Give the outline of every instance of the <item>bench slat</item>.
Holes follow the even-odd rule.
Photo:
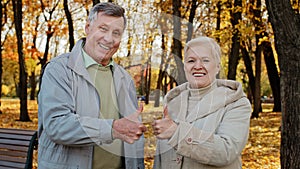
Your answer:
[[[14,167],[12,167],[4,166],[6,167],[0,166],[0,169],[18,169]]]
[[[21,169],[25,168],[25,164],[13,162],[5,161],[0,160],[0,169],[9,169],[10,168],[12,169],[21,168],[19,169],[23,168]]]
[[[8,133],[0,133],[0,138],[4,138],[16,140],[27,140],[27,141],[31,140],[32,136],[33,135],[19,135]]]
[[[29,146],[29,141],[17,140],[6,139],[0,138],[0,142],[1,144],[12,145],[27,146]]]
[[[0,142],[0,149],[9,149],[18,151],[22,151],[27,152],[28,151],[28,147],[22,146],[17,146],[2,144]]]
[[[26,158],[27,156],[27,150],[26,152],[22,151],[11,151],[7,150],[9,151],[5,150],[1,150],[0,148],[0,157],[2,155],[16,157],[21,157]]]
[[[3,160],[7,161],[12,162],[22,163],[26,163],[26,158],[13,157],[2,155],[0,155],[0,160],[5,161]]]
[[[0,129],[0,133],[8,133],[15,134],[28,135],[32,135],[36,132],[34,130],[30,130],[18,129],[1,128]]]

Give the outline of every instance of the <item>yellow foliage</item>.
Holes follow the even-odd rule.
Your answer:
[[[10,91],[9,87],[3,84],[2,85],[2,93],[3,95],[7,95]]]

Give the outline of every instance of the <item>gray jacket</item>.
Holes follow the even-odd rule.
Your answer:
[[[168,106],[168,111],[171,118],[179,124],[173,136],[168,140],[158,140],[157,147],[157,155],[155,159],[155,169],[242,169],[241,157],[241,153],[247,142],[248,138],[249,127],[251,111],[251,105],[243,92],[241,84],[237,82],[229,80],[219,80],[216,81],[217,87],[204,96],[197,104],[191,112],[187,115],[188,105],[189,90],[187,89],[188,83],[185,83],[171,90],[165,97],[165,102]]]
[[[82,44],[85,39],[81,39],[76,44],[71,52],[66,54],[61,55],[52,59],[46,67],[38,97],[38,115],[39,119],[38,124],[39,136],[38,159],[38,168],[43,169],[92,169],[93,146],[112,142],[112,119],[99,119],[100,105],[100,99],[105,99],[100,97],[90,78],[89,74],[84,65],[81,49],[82,49]],[[114,64],[113,76],[119,109],[122,116],[127,116],[137,110],[137,102],[135,86],[131,77],[125,70],[118,65]],[[138,141],[133,144],[124,143],[125,160],[126,168],[131,169],[144,168],[144,163],[143,159],[144,151],[144,142],[142,137]]]

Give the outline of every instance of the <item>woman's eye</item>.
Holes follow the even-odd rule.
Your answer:
[[[186,62],[191,63],[195,62],[193,61],[195,60],[189,60]]]

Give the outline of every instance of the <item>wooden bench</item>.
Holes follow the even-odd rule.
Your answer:
[[[14,129],[0,128],[0,169],[11,169],[15,168],[30,169],[32,168],[33,158],[33,153],[34,149],[37,149],[38,142],[37,139],[37,131],[33,130]]]

